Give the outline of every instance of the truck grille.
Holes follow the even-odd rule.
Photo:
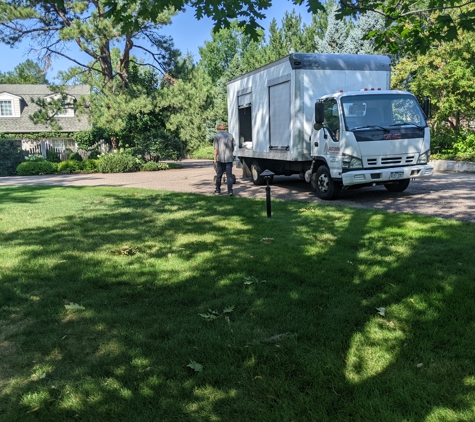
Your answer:
[[[365,157],[364,159],[365,163],[365,167],[375,167],[401,165],[406,165],[415,164],[416,157],[413,155],[400,155],[402,156],[380,157]]]

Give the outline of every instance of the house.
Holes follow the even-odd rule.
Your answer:
[[[52,92],[48,85],[16,84],[0,84],[0,133],[18,136],[17,140],[21,141],[22,149],[28,151],[41,148],[41,152],[45,154],[45,145],[52,147],[58,152],[62,152],[68,148],[76,152],[77,147],[70,135],[72,133],[91,129],[91,125],[85,115],[78,116],[74,107],[69,105],[55,115],[54,119],[61,126],[61,130],[53,130],[50,126],[43,124],[35,124],[29,117],[41,109],[34,101],[42,100],[47,101],[60,98],[60,95]],[[85,85],[78,85],[74,86],[66,86],[66,92],[68,96],[68,104],[73,104],[81,97],[90,95],[90,87]],[[51,137],[51,132],[64,134],[64,137],[60,136]],[[41,135],[41,133],[46,134],[44,138],[36,136],[31,140],[33,134]]]

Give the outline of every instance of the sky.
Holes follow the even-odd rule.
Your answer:
[[[196,61],[199,59],[199,47],[204,46],[204,42],[211,39],[211,33],[213,25],[212,19],[204,18],[198,21],[194,16],[194,9],[187,7],[185,12],[181,12],[172,18],[172,23],[164,27],[161,33],[173,37],[175,48],[178,48],[184,54],[191,53]],[[258,23],[267,31],[271,21],[274,17],[280,26],[282,19],[287,11],[294,9],[302,16],[304,22],[308,24],[311,20],[311,16],[307,11],[304,5],[299,6],[295,5],[289,0],[274,0],[272,6],[266,11],[266,19]],[[12,70],[19,64],[29,59],[35,60],[34,56],[28,56],[27,51],[29,45],[27,43],[13,49],[3,44],[0,44],[0,72],[4,73]],[[55,77],[58,71],[62,71],[74,65],[74,63],[63,58],[59,58],[54,60],[47,73],[47,77],[50,82],[55,82]],[[89,61],[86,55],[77,50],[71,50],[73,57],[82,58],[81,62],[85,62]]]

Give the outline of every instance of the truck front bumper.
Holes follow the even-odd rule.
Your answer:
[[[392,182],[396,182],[399,180],[429,177],[433,175],[434,167],[429,165],[414,165],[416,166],[383,168],[370,170],[366,169],[349,171],[342,174],[342,182],[343,186],[365,185],[382,184]]]

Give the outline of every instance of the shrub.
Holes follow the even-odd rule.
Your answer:
[[[59,155],[56,151],[52,150],[47,150],[46,153],[46,160],[52,162],[59,163],[61,160]]]
[[[145,134],[136,140],[136,154],[139,154],[143,156],[153,156],[158,157],[161,159],[169,159],[177,161],[184,157],[184,147],[183,142],[166,133],[159,131],[153,131]]]
[[[14,140],[0,140],[0,176],[11,176],[17,174],[16,171],[18,165],[24,161],[25,155],[21,148],[21,142]]]
[[[83,159],[81,155],[77,152],[73,152],[69,157],[68,160],[76,161],[80,162],[84,160]]]
[[[91,173],[93,172],[97,172],[98,171],[97,166],[98,160],[89,158],[82,163],[83,164],[82,167],[83,171]]]
[[[101,153],[97,150],[91,150],[89,154],[88,159],[98,159]]]
[[[141,170],[144,171],[153,171],[166,170],[170,168],[170,165],[169,167],[168,163],[161,162],[157,163],[152,161],[149,161],[142,166]]]
[[[17,174],[21,176],[50,174],[53,174],[57,172],[57,167],[55,164],[48,161],[26,161],[20,164],[19,164],[16,170]]]
[[[203,146],[194,151],[190,153],[190,157],[196,159],[208,159],[212,160],[214,157],[214,149],[212,145],[207,145],[209,146]]]
[[[81,163],[77,161],[68,159],[68,160],[61,162],[58,166],[58,172],[61,173],[72,173],[80,171],[82,168]]]
[[[116,173],[131,172],[138,171],[141,165],[140,160],[126,153],[115,152],[117,153],[110,153],[101,155],[97,163],[97,168],[99,172],[106,173]]]
[[[40,154],[32,154],[25,157],[25,161],[34,162],[40,162],[45,161],[45,158]]]

